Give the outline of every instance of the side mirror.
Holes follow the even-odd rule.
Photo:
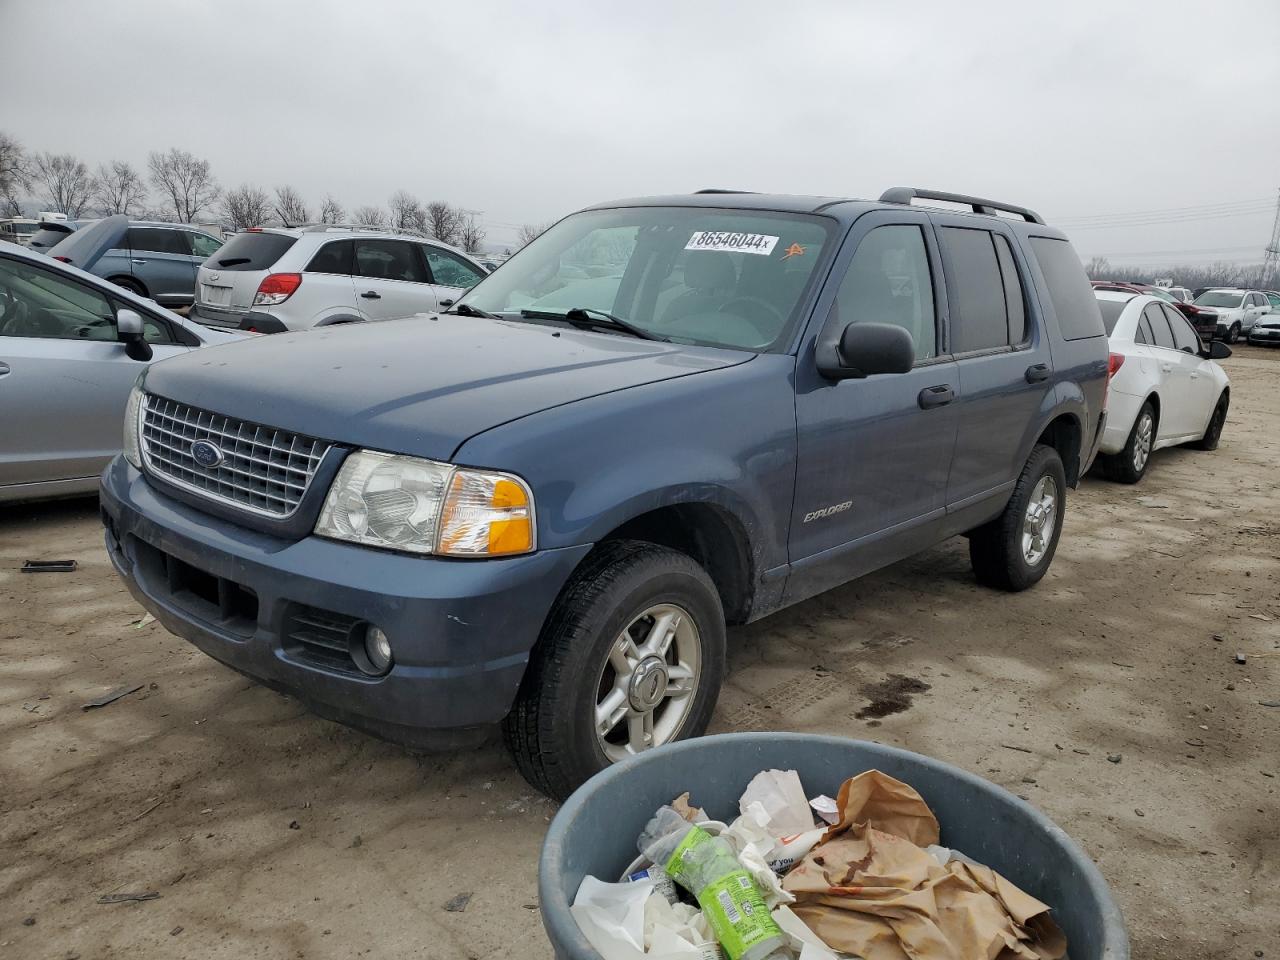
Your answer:
[[[1231,349],[1225,342],[1218,340],[1213,340],[1208,344],[1204,355],[1209,359],[1218,360],[1229,358],[1233,354]]]
[[[860,379],[870,375],[908,372],[914,367],[915,349],[912,337],[904,328],[893,324],[852,322],[844,328],[837,343],[820,352],[818,365],[821,373],[832,379]]]
[[[443,299],[438,302],[438,305],[442,308],[447,308],[453,305],[455,301],[452,299]]]
[[[144,340],[144,319],[138,312],[128,309],[119,309],[116,316],[117,339],[125,345],[127,355],[132,359],[145,362],[152,359],[153,351],[151,345]]]

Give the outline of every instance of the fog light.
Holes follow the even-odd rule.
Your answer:
[[[393,660],[391,645],[389,639],[383,630],[373,625],[368,625],[365,630],[364,645],[364,650],[368,663],[367,671],[379,675],[386,673],[391,667]]]

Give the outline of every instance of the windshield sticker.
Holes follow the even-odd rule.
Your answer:
[[[782,258],[780,259],[785,260],[795,256],[801,256],[805,254],[805,247],[794,241],[786,250]]]
[[[706,250],[763,255],[770,255],[779,238],[775,236],[757,234],[714,231],[700,231],[693,234],[685,246],[684,250]]]

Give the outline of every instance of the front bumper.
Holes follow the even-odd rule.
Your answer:
[[[1263,327],[1255,326],[1248,335],[1247,342],[1254,345],[1276,346],[1280,346],[1280,327]]]
[[[590,545],[546,551],[508,559],[471,561],[401,555],[308,536],[293,543],[212,517],[158,492],[120,455],[103,471],[101,501],[108,555],[135,598],[167,628],[219,661],[274,688],[294,695],[318,713],[410,746],[435,747],[466,741],[466,732],[500,720],[508,712],[549,608]],[[391,639],[395,664],[385,676],[370,677],[351,664],[316,658],[315,649],[298,644],[292,631],[299,610],[318,610],[348,621],[378,625]]]

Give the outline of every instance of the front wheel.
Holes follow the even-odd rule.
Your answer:
[[[971,562],[977,579],[986,586],[1012,591],[1025,590],[1039,581],[1046,572],[1056,551],[1065,510],[1066,479],[1062,462],[1056,450],[1046,445],[1036,445],[1015,486],[1013,494],[1001,515],[971,532],[969,542]]]
[[[557,599],[535,647],[512,710],[503,723],[505,740],[522,775],[538,790],[561,801],[596,772],[617,761],[663,744],[700,735],[709,723],[725,670],[725,620],[719,596],[707,572],[688,556],[671,549],[637,541],[615,541],[598,546]]]
[[[1229,403],[1228,397],[1224,394],[1219,399],[1202,438],[1194,442],[1193,446],[1201,450],[1212,451],[1218,448],[1227,415]]]
[[[1226,339],[1229,344],[1236,344],[1239,340],[1241,329],[1241,325],[1238,323],[1233,323],[1229,329]]]

